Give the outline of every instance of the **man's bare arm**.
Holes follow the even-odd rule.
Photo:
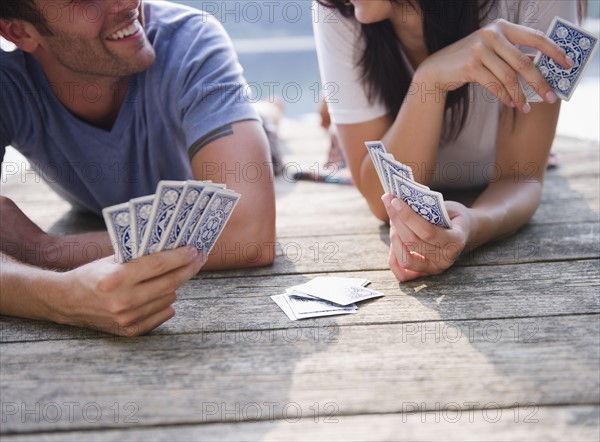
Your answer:
[[[207,140],[199,140],[190,152],[196,152],[192,159],[192,169],[196,179],[225,183],[227,187],[241,194],[241,198],[228,223],[210,255],[206,269],[215,269],[262,266],[271,264],[274,260],[275,248],[275,204],[274,181],[267,138],[259,122],[255,121],[241,121],[224,127],[210,134]]]
[[[43,231],[20,210],[13,201],[6,197],[0,195],[0,251],[14,258],[18,261],[38,267],[65,270],[75,268],[100,258],[112,255],[113,251],[107,232],[93,232],[81,234],[64,236],[52,236]]]

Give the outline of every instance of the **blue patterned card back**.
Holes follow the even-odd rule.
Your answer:
[[[134,248],[131,238],[131,221],[128,203],[118,205],[106,208],[102,211],[111,242],[116,254],[118,262],[128,262],[133,258]]]
[[[240,197],[237,193],[227,190],[216,191],[199,221],[192,235],[190,243],[195,246],[198,250],[208,254],[214,245],[230,217]]]
[[[534,62],[540,71],[559,98],[568,101],[571,97],[597,47],[598,41],[597,37],[585,30],[569,22],[558,17],[555,17],[549,28],[547,35],[562,48],[566,51],[567,55],[573,60],[574,65],[571,69],[566,69],[559,65],[553,60],[543,53],[538,54]]]

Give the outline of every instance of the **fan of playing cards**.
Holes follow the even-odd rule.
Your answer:
[[[127,262],[135,258],[157,252],[191,244],[204,253],[209,253],[229,219],[241,195],[225,188],[225,184],[218,184],[207,181],[189,181],[162,181],[158,184],[156,194],[135,198],[125,203],[103,209],[104,219],[119,262]]]
[[[444,199],[441,193],[433,191],[428,187],[420,184],[415,181],[411,168],[395,160],[392,154],[387,153],[386,149],[381,141],[375,141],[365,143],[385,192],[392,194],[394,197],[402,199],[406,203],[417,213],[430,222],[436,225],[448,228],[452,225],[445,207]]]
[[[358,309],[355,303],[369,299],[384,296],[383,293],[366,288],[370,281],[366,279],[335,277],[317,277],[306,283],[288,288],[285,294],[271,296],[272,300],[283,310],[290,320],[294,320],[336,315],[356,313]]]

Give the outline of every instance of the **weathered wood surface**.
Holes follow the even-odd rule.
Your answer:
[[[2,411],[0,431],[5,440],[596,440],[600,430],[600,235],[599,150],[597,144],[559,137],[555,147],[562,165],[547,175],[542,204],[531,223],[513,238],[475,250],[442,275],[399,285],[387,269],[388,229],[372,216],[355,188],[278,179],[278,255],[274,266],[264,269],[205,273],[180,288],[176,317],[146,337],[127,339],[71,327],[12,318],[0,318],[0,380]],[[357,315],[290,322],[268,297],[320,274],[366,277],[387,296],[361,304]],[[42,228],[61,234],[103,228],[101,219],[75,213],[32,174],[3,177],[2,194],[12,197]],[[284,127],[289,171],[308,168],[325,157],[327,142],[319,128],[294,123]],[[415,406],[429,413],[413,413]]]
[[[600,283],[597,278],[600,267],[598,260],[537,264],[500,266],[492,270],[473,267],[454,269],[444,275],[399,286],[389,271],[379,271],[344,274],[351,277],[366,277],[372,281],[372,287],[387,294],[384,298],[367,303],[357,314],[296,322],[290,322],[269,297],[285,292],[285,288],[302,283],[316,275],[282,275],[275,278],[216,278],[189,282],[178,291],[177,316],[156,330],[154,334],[208,333],[230,331],[254,331],[267,333],[269,329],[289,329],[293,331],[299,328],[324,328],[332,324],[343,326],[401,323],[416,323],[430,321],[492,320],[502,318],[544,318],[548,316],[600,313]],[[0,326],[0,343],[85,338],[106,338],[104,334],[51,324],[6,318]],[[556,284],[556,274],[562,275],[560,284]]]
[[[315,415],[299,420],[294,419],[238,423],[225,423],[206,425],[182,425],[123,430],[119,429],[100,432],[79,431],[36,434],[36,441],[120,441],[163,441],[184,440],[205,442],[222,441],[242,442],[259,440],[268,441],[353,441],[362,442],[388,440],[417,441],[426,440],[431,441],[440,440],[452,442],[554,441],[584,441],[597,442],[598,435],[599,408],[593,406],[541,407],[537,408],[531,406],[519,408],[478,410],[470,412],[437,412],[378,415],[342,416],[327,420],[327,416]],[[30,436],[5,435],[3,441],[21,442],[31,440]]]
[[[40,408],[40,422],[23,418],[21,413],[5,416],[4,432],[94,428],[96,415],[110,416],[112,404],[136,404],[136,424],[144,426],[196,422],[234,421],[251,413],[250,404],[282,404],[272,408],[273,417],[279,419],[287,417],[283,404],[298,404],[298,415],[309,413],[311,405],[332,403],[331,415],[347,415],[402,412],[413,402],[427,410],[446,409],[450,403],[475,402],[477,410],[494,403],[493,408],[530,403],[541,405],[595,404],[600,396],[600,382],[597,363],[600,351],[598,314],[574,316],[455,322],[436,321],[429,323],[372,325],[315,330],[297,329],[289,333],[276,331],[271,334],[230,332],[201,335],[195,333],[166,336],[153,335],[132,340],[108,339],[103,342],[84,340],[3,344],[3,403],[24,403],[32,411],[34,404],[94,403],[95,410],[52,418],[50,406]],[[24,367],[36,367],[34,376],[23,377]],[[213,404],[232,413],[210,412]]]

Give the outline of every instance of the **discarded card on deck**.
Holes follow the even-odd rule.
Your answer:
[[[270,296],[291,320],[356,313],[359,308],[353,303],[376,297],[385,296],[381,293],[363,287],[370,283],[368,279],[335,277],[318,277],[306,283],[288,288],[285,294]]]

